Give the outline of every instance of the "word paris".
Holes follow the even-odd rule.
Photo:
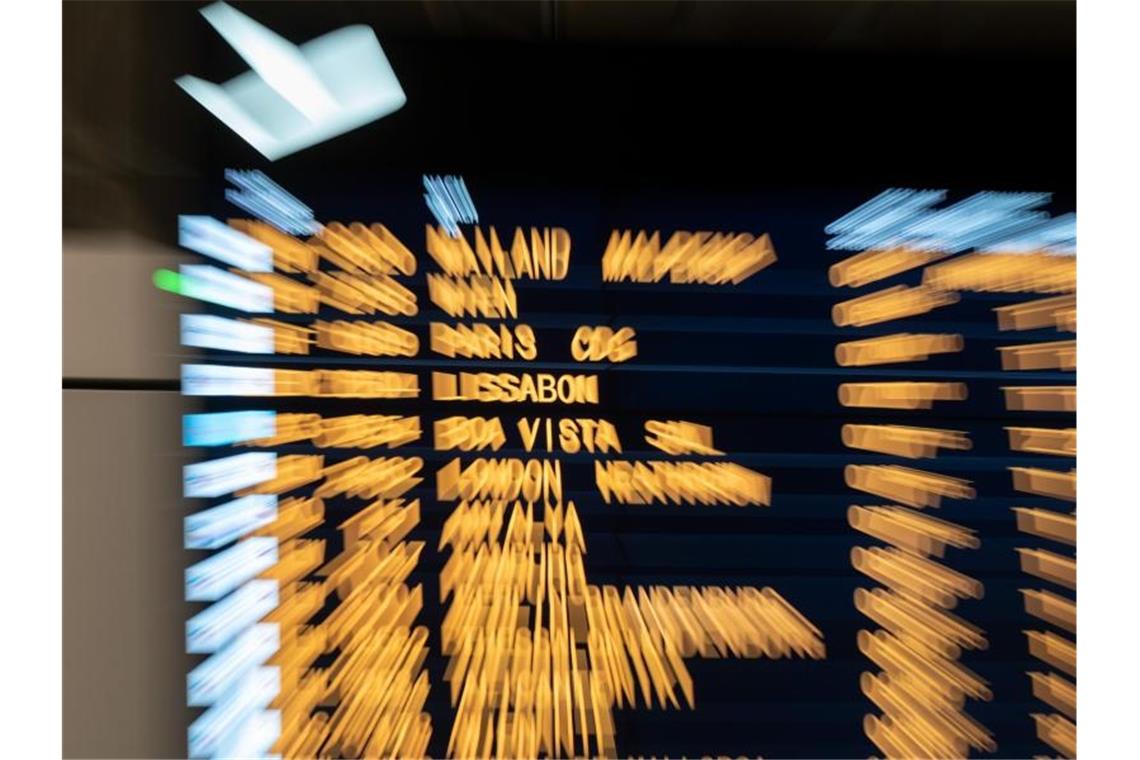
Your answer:
[[[201,216],[182,217],[182,246],[225,265],[193,264],[155,278],[160,287],[215,306],[183,318],[182,343],[207,352],[201,362],[183,367],[183,394],[200,396],[206,412],[185,416],[184,444],[206,449],[205,461],[186,466],[183,494],[202,503],[185,519],[185,545],[209,555],[187,569],[186,599],[202,605],[187,623],[187,651],[199,658],[188,676],[189,757],[555,757],[617,757],[617,710],[692,708],[703,696],[686,663],[693,658],[825,658],[823,634],[772,587],[620,586],[591,583],[585,535],[573,493],[588,515],[602,510],[727,507],[744,510],[772,505],[772,478],[742,466],[714,444],[713,428],[671,411],[637,422],[644,445],[625,449],[605,394],[642,355],[636,329],[607,314],[541,328],[565,330],[560,351],[520,318],[520,297],[535,280],[563,280],[571,273],[572,237],[565,228],[515,228],[512,235],[462,225],[477,217],[464,201],[440,228],[427,226],[422,256],[382,224],[284,220],[278,215],[224,222]],[[675,232],[662,245],[660,233],[614,232],[599,268],[573,274],[641,286],[708,285],[730,288],[777,261],[767,234]],[[257,202],[267,183],[249,181],[239,208],[303,208],[278,196]],[[443,527],[437,542],[426,544],[421,512]],[[424,566],[441,566],[438,589],[420,582]],[[503,403],[575,409],[562,415]],[[447,734],[431,740],[441,721]],[[431,632],[422,621],[441,620]]]

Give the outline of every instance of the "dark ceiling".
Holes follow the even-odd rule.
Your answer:
[[[225,166],[261,167],[280,179],[324,173],[414,174],[426,171],[502,175],[524,183],[681,183],[722,187],[746,181],[780,188],[831,185],[932,184],[1063,190],[1073,187],[1075,172],[1075,3],[1061,2],[246,2],[233,5],[298,44],[351,23],[374,28],[409,98],[399,113],[270,165],[180,91],[172,80],[188,72],[220,83],[242,71],[245,65],[196,12],[204,3],[74,2],[64,3],[64,226],[129,228],[153,236],[210,190]]]
[[[436,0],[419,2],[263,2],[234,4],[282,33],[303,38],[318,31],[355,23],[367,23],[386,39],[470,39],[520,42],[649,46],[672,45],[732,45],[752,48],[945,51],[1021,50],[1028,51],[1063,51],[1075,44],[1074,8],[1073,3],[969,0],[898,2],[799,0],[768,2],[735,2],[663,0],[631,2],[588,0],[540,0],[533,2],[458,2],[454,0]]]

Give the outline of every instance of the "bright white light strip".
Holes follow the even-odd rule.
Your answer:
[[[231,694],[205,711],[190,727],[188,733],[188,749],[190,758],[232,757],[222,751],[229,745],[233,744],[236,732],[240,731],[247,719],[270,704],[280,691],[280,670],[276,667],[258,667],[244,677]]]
[[[273,329],[269,327],[211,315],[195,314],[183,314],[180,319],[181,333],[181,344],[188,347],[209,348],[224,351],[259,354],[275,354],[275,334]]]
[[[258,536],[246,539],[185,569],[185,600],[190,601],[216,601],[277,563],[278,559],[277,539],[273,537]]]
[[[199,10],[206,19],[262,80],[311,121],[318,121],[332,117],[341,107],[313,71],[297,47],[267,28],[222,2],[218,2]]]
[[[225,647],[207,658],[187,675],[187,705],[193,707],[207,707],[226,697],[247,673],[264,663],[278,651],[280,644],[279,626],[275,623],[258,623],[247,629]]]
[[[187,550],[207,550],[222,547],[276,520],[278,497],[272,494],[252,494],[218,506],[189,515],[184,518],[184,545]]]
[[[272,437],[276,434],[276,411],[239,411],[232,412],[189,414],[183,416],[183,445],[188,447],[228,445],[253,440]]]
[[[220,496],[273,479],[276,475],[276,452],[251,452],[184,466],[183,470],[184,488],[184,496],[190,498],[207,498]]]
[[[182,365],[181,380],[182,395],[191,396],[274,396],[275,387],[274,372],[273,368],[188,364]]]
[[[257,710],[247,717],[240,727],[222,745],[215,756],[219,758],[240,758],[244,760],[282,760],[278,754],[269,754],[270,749],[276,744],[281,734],[281,714],[279,710]]]
[[[278,584],[277,580],[256,579],[249,582],[222,600],[213,604],[186,622],[187,654],[211,654],[225,646],[243,631],[274,610],[278,604]]]
[[[209,265],[182,265],[179,269],[181,277],[181,293],[185,296],[252,313],[272,313],[274,309],[272,288]]]
[[[215,28],[250,64],[252,68],[220,86],[193,76],[181,76],[176,81],[181,88],[268,159],[272,161],[364,125],[400,109],[407,99],[372,29],[358,24],[340,29],[296,47],[267,28],[220,2],[201,11]]]
[[[179,245],[188,249],[247,271],[256,272],[273,272],[273,252],[270,247],[209,216],[179,215]]]

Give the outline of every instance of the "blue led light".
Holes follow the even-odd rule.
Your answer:
[[[241,411],[235,412],[188,414],[183,416],[183,446],[213,446],[228,445],[253,440],[272,437],[276,430],[276,413],[272,411]]]
[[[987,242],[982,250],[1009,253],[1040,251],[1063,255],[1076,255],[1076,213],[1069,213],[1048,220],[1032,226]]]
[[[927,190],[889,189],[825,227],[825,232],[830,235],[880,229],[887,226],[894,220],[907,218],[945,199],[946,190]]]

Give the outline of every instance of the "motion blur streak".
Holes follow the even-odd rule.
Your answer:
[[[1042,342],[1030,344],[999,347],[1003,369],[1012,370],[1026,370],[1057,369],[1075,372],[1077,355],[1075,339],[1066,341]]]
[[[1069,295],[1036,300],[1013,305],[994,308],[1000,330],[1026,330],[1051,327],[1059,331],[1076,332],[1076,295]]]
[[[880,291],[836,304],[832,310],[832,321],[838,326],[849,326],[862,327],[906,317],[924,314],[936,308],[958,302],[960,298],[957,293],[924,286],[909,288],[901,284]]]
[[[1048,202],[1051,196],[1046,193],[1011,193],[983,192],[937,210],[932,207],[946,198],[946,191],[892,189],[885,192],[826,227],[825,231],[832,236],[826,245],[829,250],[886,250],[900,247],[918,251],[957,253],[973,248],[1007,245],[1021,249],[1029,241],[1049,245],[1066,243],[1068,234],[1073,230],[1070,219],[1052,220],[1046,212],[1032,210]]]
[[[195,314],[182,314],[180,318],[182,346],[208,348],[242,353],[273,354],[275,346],[274,333],[271,329],[246,322],[209,315]]]
[[[235,205],[252,214],[286,234],[315,234],[321,227],[315,222],[312,210],[294,197],[258,170],[242,171],[227,169],[224,176],[227,181],[237,187],[225,189],[225,198]],[[249,271],[268,271],[264,269],[254,270],[250,267],[240,267]]]
[[[843,479],[851,489],[904,505],[850,506],[847,521],[858,533],[888,545],[852,548],[852,567],[883,587],[855,590],[854,607],[881,628],[857,634],[858,649],[880,668],[879,673],[863,672],[859,688],[883,713],[864,716],[864,733],[887,758],[967,758],[972,750],[993,752],[998,748],[991,732],[963,711],[967,698],[989,701],[994,697],[985,679],[958,663],[964,652],[989,647],[984,631],[949,611],[961,600],[982,598],[983,584],[936,561],[950,548],[976,550],[982,543],[975,530],[916,511],[942,507],[944,498],[973,499],[977,492],[965,479],[893,464],[847,464]],[[946,197],[943,191],[888,190],[826,227],[829,249],[867,249],[831,267],[828,278],[834,287],[859,287],[922,267],[922,284],[916,287],[899,284],[835,304],[831,313],[835,325],[854,329],[920,315],[961,302],[962,279],[931,274],[955,266],[961,257],[940,263],[945,257],[1044,223],[1048,214],[1030,210],[1049,200],[1044,193],[981,193],[936,211],[932,207]],[[849,423],[841,427],[841,441],[850,448],[909,459],[937,457],[941,452],[972,449],[969,432],[917,426]],[[899,334],[845,341],[835,347],[836,364],[845,368],[929,360],[932,355],[963,352],[966,347],[962,334]],[[934,401],[959,401],[968,397],[966,384],[951,382],[840,383],[837,394],[843,407],[891,409],[913,412],[932,408]],[[989,283],[989,271],[979,275]]]
[[[930,458],[936,456],[939,448],[963,450],[967,450],[973,447],[965,432],[917,427],[888,425],[860,425],[846,424],[841,430],[842,442],[848,447],[898,455],[909,458]]]
[[[425,192],[424,196],[425,202],[440,226],[454,239],[460,235],[458,224],[475,224],[479,221],[476,209],[462,177],[448,176],[444,177],[424,175],[423,180]]]
[[[266,245],[208,216],[180,215],[179,220],[179,244],[188,249],[248,271],[273,271],[272,250]]]
[[[838,389],[838,399],[843,407],[857,407],[903,409],[931,409],[934,401],[956,401],[966,399],[968,391],[965,384],[946,382],[883,382],[879,383],[842,383]]]
[[[1041,252],[1019,253],[989,252],[975,252],[927,267],[924,271],[923,285],[937,289],[1011,293],[1023,292],[1042,293],[1074,293],[1076,289],[1076,257]]]
[[[602,258],[603,280],[609,282],[628,281],[646,283],[661,282],[667,274],[671,284],[695,283],[717,285],[738,284],[776,262],[777,255],[769,236],[765,233],[758,236],[747,233],[674,232],[662,248],[658,231],[648,235],[643,229],[634,237],[630,230],[613,230]]]
[[[181,265],[177,275],[161,270],[162,274],[156,273],[155,281],[158,286],[187,297],[252,313],[269,313],[274,311],[274,294],[272,289],[251,281],[239,275],[207,265]]]
[[[975,498],[975,490],[967,485],[969,481],[944,475],[893,465],[848,465],[844,472],[845,481],[851,488],[891,499],[918,509],[940,506],[942,497],[957,498]]]
[[[675,587],[629,588],[588,585],[583,564],[585,540],[573,502],[545,503],[542,521],[537,520],[533,503],[463,500],[444,524],[439,546],[453,549],[440,577],[440,599],[451,600],[441,631],[443,652],[451,658],[447,677],[452,703],[458,710],[446,753],[453,757],[489,756],[488,747],[505,757],[616,756],[613,709],[638,705],[680,708],[677,690],[691,708],[694,704],[694,685],[683,659],[691,657],[824,657],[822,634],[773,590]],[[480,612],[492,601],[503,608],[488,621]]]
[[[835,351],[836,362],[840,366],[863,366],[923,360],[934,354],[960,352],[965,344],[960,334],[913,334],[903,333],[899,334],[842,343],[837,345]]]
[[[851,257],[831,266],[829,270],[829,281],[834,286],[859,287],[933,262],[945,257],[948,253],[932,251],[916,251],[903,248],[882,250],[869,250]]]
[[[278,415],[275,433],[256,439],[245,438],[246,445],[270,447],[301,441],[310,441],[319,448],[372,448],[383,445],[389,448],[394,448],[419,439],[421,435],[419,416],[404,417],[395,415],[352,415],[322,419],[319,414],[287,414]]]
[[[188,447],[228,445],[251,439],[269,437],[273,435],[277,425],[277,414],[272,411],[241,411],[224,413],[188,414],[183,416],[183,445]]]

